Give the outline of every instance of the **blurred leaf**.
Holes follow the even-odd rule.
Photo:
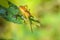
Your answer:
[[[7,0],[9,1],[17,6],[20,6],[20,0]]]
[[[0,8],[4,9],[2,10],[7,12],[4,12],[0,13],[0,16],[7,20],[8,21],[15,23],[18,23],[19,24],[23,22],[22,17],[20,14],[21,14],[21,13],[17,6],[11,3],[9,4],[9,8],[5,8],[1,7]],[[16,17],[17,15],[17,19]],[[12,10],[13,10],[13,11],[12,12]],[[7,13],[7,14],[6,15],[6,13]]]

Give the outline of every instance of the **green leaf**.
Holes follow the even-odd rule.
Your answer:
[[[22,16],[20,15],[21,13],[17,6],[11,3],[9,3],[9,8],[3,8],[2,6],[0,7],[1,8],[0,11],[1,11],[0,16],[3,17],[6,20],[14,23],[17,23],[19,24],[23,22]],[[6,11],[6,12],[3,12]],[[12,11],[12,10],[14,10]],[[3,10],[2,9],[3,9]],[[2,11],[1,10],[2,10]],[[6,14],[7,13],[7,14]]]
[[[20,0],[7,0],[10,2],[16,5],[16,6],[20,6]]]

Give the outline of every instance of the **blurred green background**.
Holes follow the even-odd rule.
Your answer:
[[[13,3],[14,4],[19,7],[19,6],[23,5],[21,6],[26,5],[27,5],[30,10],[31,13],[37,20],[38,18],[41,23],[41,26],[38,28],[33,25],[33,32],[31,32],[29,24],[18,24],[11,22],[3,20],[6,22],[6,26],[8,31],[8,33],[4,33],[4,38],[8,38],[6,39],[12,38],[14,40],[60,40],[60,2],[59,4],[60,1],[58,0],[8,0],[9,1]],[[8,2],[7,4],[7,0],[6,0],[2,0],[4,1],[0,0],[0,5],[3,5],[5,7],[9,7]],[[54,7],[57,6],[58,5],[58,7]],[[37,24],[36,22],[35,24]]]

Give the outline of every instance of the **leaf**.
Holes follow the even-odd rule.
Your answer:
[[[16,6],[20,6],[20,0],[7,0],[10,2],[16,5]]]
[[[6,16],[6,20],[10,21],[11,22],[18,23],[18,24],[22,23],[23,20],[21,19],[20,15],[21,13],[17,6],[11,3],[10,2],[9,6],[8,10],[7,8],[8,12],[9,12],[7,18]],[[16,17],[17,13],[19,16],[18,15],[16,19]],[[13,11],[12,12],[12,10],[13,10]]]
[[[0,13],[0,16],[6,20],[11,22],[21,24],[23,21],[21,14],[20,16],[21,13],[17,6],[11,3],[9,4],[9,8],[3,8],[1,5],[0,10],[0,12],[2,8],[3,10],[1,11],[4,11]],[[17,13],[18,15],[16,19],[16,17]],[[5,10],[6,12],[4,12]],[[13,11],[12,12],[12,10],[13,10]],[[7,13],[7,16],[6,14]]]

